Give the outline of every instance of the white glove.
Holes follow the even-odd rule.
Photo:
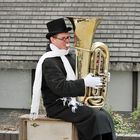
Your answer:
[[[101,86],[102,86],[101,78],[99,77],[93,77],[91,73],[89,73],[84,79],[85,85],[86,87],[99,88]]]

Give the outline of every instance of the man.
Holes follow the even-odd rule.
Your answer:
[[[114,128],[112,120],[109,114],[103,109],[94,109],[82,104],[77,101],[75,97],[80,96],[84,96],[85,92],[85,87],[97,88],[102,85],[100,77],[92,77],[90,73],[84,78],[80,79],[76,79],[74,71],[75,71],[75,61],[69,51],[70,36],[69,32],[72,28],[66,26],[64,19],[60,18],[47,23],[47,27],[49,32],[47,33],[46,37],[50,42],[47,47],[47,52],[41,58],[38,63],[41,75],[40,86],[44,104],[48,117],[60,119],[70,122],[74,123],[76,127],[78,132],[78,136],[79,140],[116,140]],[[32,114],[35,113],[32,109],[31,111]],[[37,84],[39,80],[36,80]],[[38,70],[36,68],[36,73]],[[37,85],[33,87],[38,87]]]

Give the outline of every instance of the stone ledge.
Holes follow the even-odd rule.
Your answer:
[[[0,138],[5,138],[1,140],[8,140],[6,139],[10,137],[12,139],[7,139],[9,140],[19,140],[19,131],[7,131],[4,130],[0,131]],[[140,140],[140,134],[117,134],[117,140]]]
[[[118,137],[140,137],[140,134],[117,134]]]
[[[19,134],[19,131],[18,130],[16,131],[2,130],[0,130],[0,134]]]
[[[3,69],[35,69],[36,67],[37,61],[0,61],[0,68]],[[118,71],[140,71],[140,63],[136,63],[120,62],[110,62],[109,66],[109,70]]]
[[[140,140],[140,134],[126,134],[128,135],[124,134],[126,135],[122,134],[118,134],[120,135],[117,135],[117,140]]]
[[[37,62],[33,61],[0,61],[0,68],[3,69],[35,69],[36,67]]]
[[[121,62],[110,62],[109,69],[115,71],[140,71],[140,63],[135,63]]]
[[[140,134],[117,134],[117,140],[140,140]]]

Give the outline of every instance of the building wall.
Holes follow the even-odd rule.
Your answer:
[[[26,109],[30,109],[31,99],[31,89],[32,87],[31,82],[32,84],[31,77],[31,70],[26,70],[9,69],[5,70],[0,70],[0,108],[9,108]],[[115,111],[132,111],[132,72],[124,71],[111,71],[111,79],[109,83],[106,103],[108,107]],[[140,101],[140,87],[138,87],[138,101]],[[139,82],[140,80],[140,72],[138,76]]]
[[[6,70],[0,70],[0,108],[15,108],[22,109],[22,108],[26,109],[30,108],[31,100],[31,70],[22,70],[8,69]]]
[[[132,109],[132,72],[124,71],[111,71],[111,81],[109,83],[108,91],[107,102],[107,106],[111,108],[113,109],[111,110],[120,111],[131,111]]]

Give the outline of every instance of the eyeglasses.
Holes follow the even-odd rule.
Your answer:
[[[65,41],[71,38],[70,37],[70,36],[60,38],[55,36],[53,37],[59,40]]]

